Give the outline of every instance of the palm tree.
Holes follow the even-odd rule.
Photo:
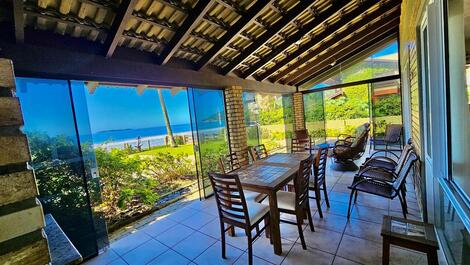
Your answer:
[[[177,147],[177,145],[172,132],[171,128],[167,111],[164,99],[160,88],[157,89],[157,90],[160,102],[161,108],[162,106],[162,111],[163,113],[166,126],[167,133],[170,139],[170,145],[173,147]]]

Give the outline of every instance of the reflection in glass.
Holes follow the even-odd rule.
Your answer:
[[[371,98],[372,120],[373,125],[372,130],[373,139],[378,141],[373,141],[374,145],[374,149],[381,149],[385,148],[383,141],[379,141],[380,139],[384,139],[387,125],[393,124],[402,125],[402,116],[400,86],[399,80],[389,80],[391,81],[380,82],[371,84]],[[395,150],[400,146],[394,146]]]
[[[325,129],[325,123],[323,95],[322,91],[319,92],[304,94],[303,98],[304,102],[304,113],[305,117],[306,127],[310,135],[314,141],[314,145],[323,144],[325,141],[326,134]]]
[[[203,191],[202,197],[207,197],[213,193],[208,176],[209,172],[219,171],[217,162],[221,155],[229,154],[229,144],[226,126],[225,105],[223,90],[214,90],[190,88],[188,92],[191,112],[193,134],[195,137],[196,148],[198,151],[196,157],[199,161],[197,162],[200,187]]]
[[[35,171],[38,184],[39,194],[45,213],[51,213],[75,246],[85,258],[97,254],[98,249],[97,242],[89,199],[84,168],[72,109],[71,92],[67,81],[21,78],[17,78],[17,95],[20,99],[25,123],[23,131],[27,134],[32,156],[32,161],[31,165]]]
[[[449,101],[451,152],[451,168],[452,180],[456,182],[461,189],[466,193],[467,199],[470,199],[470,143],[469,139],[470,131],[470,112],[468,86],[470,78],[467,78],[468,69],[470,64],[470,48],[469,44],[470,34],[469,28],[470,16],[470,8],[467,1],[461,0],[447,0],[448,9],[448,59],[449,61],[448,70],[449,75],[448,79],[449,85],[448,89]]]
[[[287,122],[292,124],[292,103],[289,103],[293,100],[284,99],[282,95],[256,93],[250,92],[243,92],[243,101],[245,117],[245,122],[247,127],[248,145],[264,144],[269,152],[286,152],[286,139],[290,139],[291,135],[286,134],[286,129],[290,128],[285,126]]]

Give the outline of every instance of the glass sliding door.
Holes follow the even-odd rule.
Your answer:
[[[188,96],[191,119],[191,123],[194,140],[194,145],[197,168],[197,173],[199,182],[200,198],[206,198],[213,194],[210,182],[208,176],[208,172],[217,172],[219,171],[217,162],[221,155],[229,154],[229,145],[228,134],[226,125],[225,102],[223,90],[214,90],[194,88],[188,88]]]
[[[80,132],[85,136],[90,134],[86,126],[79,126],[87,123],[80,106],[75,106],[69,81],[26,78],[17,78],[17,95],[20,100],[25,121],[24,130],[28,137],[32,158],[31,165],[35,171],[38,184],[39,196],[46,214],[52,214],[61,227],[85,259],[97,254],[100,247],[107,244],[106,226],[100,226],[101,222],[95,218],[91,205],[92,198],[99,202],[99,191],[92,196],[90,185],[97,187],[88,181],[92,178],[91,174],[87,174],[87,168],[93,168],[93,162],[88,166],[89,161],[94,161],[94,155],[92,150],[83,152],[82,147],[88,143],[78,136]],[[84,156],[88,158],[84,162]],[[80,118],[75,117],[78,113]]]
[[[389,81],[379,82],[371,84],[371,101],[372,127],[373,131],[372,133],[374,141],[372,141],[375,150],[387,148],[393,150],[400,149],[403,141],[403,135],[400,140],[401,141],[391,146],[385,146],[385,143],[379,139],[384,139],[387,125],[402,125],[402,112],[401,103],[400,80],[391,80]]]

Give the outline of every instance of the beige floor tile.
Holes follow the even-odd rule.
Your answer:
[[[382,225],[380,224],[351,218],[347,224],[346,227],[345,234],[377,242],[378,243],[382,243],[381,230]]]
[[[181,224],[177,224],[168,230],[157,236],[155,239],[169,247],[173,247],[174,246],[181,241],[185,239],[195,232],[196,231],[186,226]]]
[[[416,264],[420,262],[423,258],[426,260],[426,255],[422,253],[417,252],[398,247],[392,246],[390,250],[390,264],[393,265],[414,264]]]
[[[117,258],[119,259],[114,260],[110,263],[108,264],[111,265],[129,265],[121,258]]]
[[[326,207],[326,203],[324,202],[323,201],[322,207],[323,213],[339,215],[347,217],[348,204],[346,203],[334,201],[330,201],[330,208]]]
[[[341,258],[343,257],[336,256],[334,260],[333,265],[358,265],[361,264],[347,259]]]
[[[349,201],[350,195],[349,193],[339,192],[331,192],[328,194],[329,196],[330,201],[335,201],[344,203],[348,203]]]
[[[181,222],[183,224],[187,226],[196,230],[197,230],[203,227],[203,226],[216,219],[217,217],[214,216],[203,212],[200,212],[193,215]]]
[[[199,211],[196,210],[189,207],[185,207],[183,208],[178,210],[174,212],[169,214],[167,218],[177,222],[181,222],[185,220],[198,213]]]
[[[308,264],[329,265],[333,263],[334,255],[318,250],[314,249],[310,249],[304,250],[300,244],[295,244],[287,256],[282,263],[288,265]]]
[[[141,231],[137,231],[137,232],[131,234],[110,244],[110,248],[120,255],[123,255],[139,246],[148,241],[152,238],[151,237],[145,233]]]
[[[179,243],[173,247],[173,249],[187,258],[191,260],[195,259],[197,257],[201,254],[212,245],[217,241],[213,238],[199,232],[195,232],[189,237]]]
[[[317,227],[334,231],[342,233],[343,232],[347,222],[348,221],[346,217],[338,215],[332,214],[325,214],[324,213],[323,218],[320,218],[318,213],[312,218],[315,220],[313,220],[315,228]]]
[[[169,249],[169,248],[157,241],[152,239],[132,250],[126,254],[121,257],[130,265],[138,265],[145,264],[149,262],[157,257]]]
[[[178,223],[168,218],[164,218],[162,219],[153,221],[143,226],[140,230],[153,237],[155,237],[159,235],[177,224]]]
[[[204,234],[212,237],[216,239],[219,239],[221,236],[220,223],[219,218],[216,218],[210,222],[202,227],[198,231]]]
[[[281,240],[282,244],[282,251],[283,251],[281,255],[276,255],[274,252],[273,245],[271,245],[269,239],[265,238],[266,237],[261,237],[254,242],[253,249],[253,254],[263,259],[275,264],[281,264],[281,263],[294,244],[295,243],[287,240]]]
[[[381,245],[375,242],[367,240],[346,235],[343,235],[337,254],[339,256],[357,262],[364,264],[381,264]]]
[[[165,252],[154,259],[149,263],[147,264],[152,265],[185,265],[191,262],[189,260],[183,256],[171,249],[170,249]]]
[[[383,216],[389,214],[388,210],[383,210],[376,208],[355,205],[353,206],[354,210],[352,211],[351,218],[382,224],[383,220]]]
[[[316,227],[315,232],[311,232],[310,230],[304,232],[304,235],[307,247],[317,249],[333,254],[335,254],[340,243],[342,237],[342,233],[335,232],[333,231],[320,228]],[[296,243],[301,243],[299,239]]]
[[[248,253],[246,252],[244,252],[244,254],[238,258],[238,260],[233,264],[236,265],[244,265],[248,264]],[[271,265],[274,264],[267,261],[253,255],[253,265]]]
[[[226,245],[226,259],[222,258],[221,246],[221,242],[219,240],[200,255],[193,261],[197,264],[206,265],[233,264],[244,252],[240,250],[227,244]]]
[[[120,259],[119,255],[114,251],[112,249],[108,249],[96,257],[84,263],[84,264],[89,265],[104,265],[109,264],[114,261],[118,259]]]

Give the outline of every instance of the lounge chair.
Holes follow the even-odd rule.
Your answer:
[[[347,136],[346,138],[337,140],[334,145],[333,150],[334,163],[332,165],[332,169],[340,171],[354,171],[358,169],[358,166],[353,161],[361,158],[365,151],[366,146],[369,135],[370,129],[370,123],[365,123],[356,129],[356,136]]]

